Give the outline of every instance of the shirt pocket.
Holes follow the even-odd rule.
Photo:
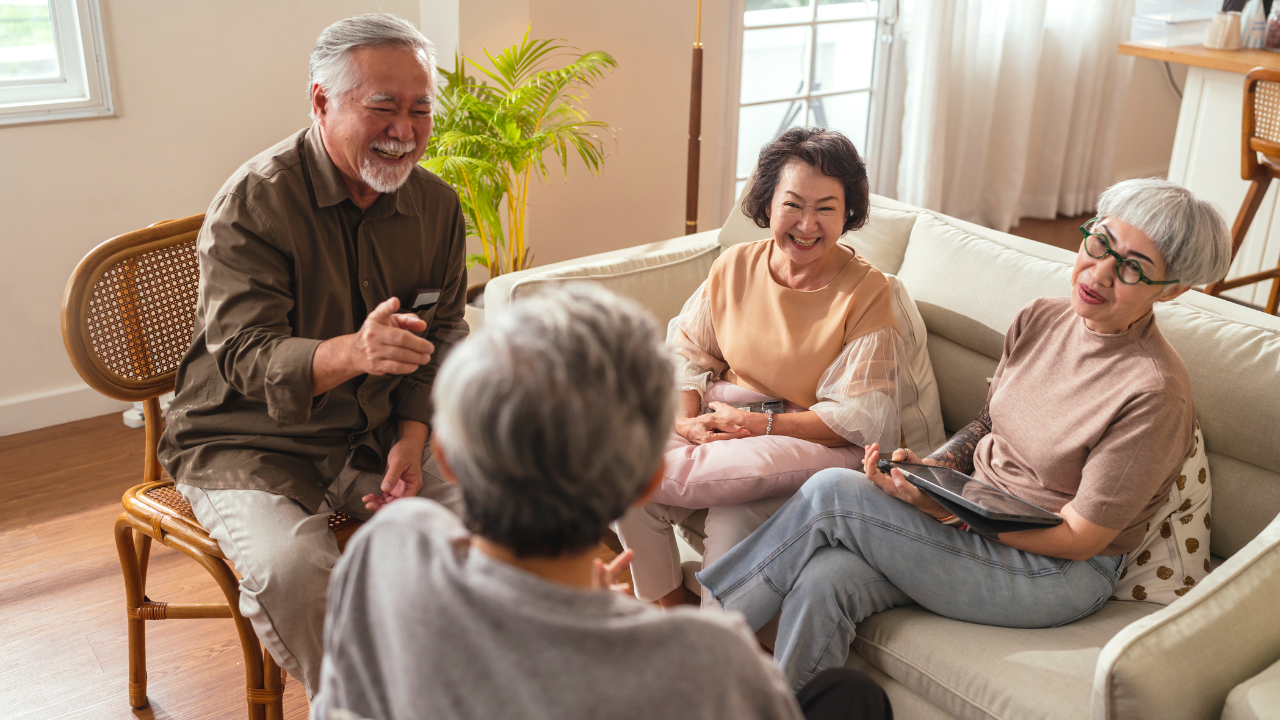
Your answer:
[[[438,303],[416,312],[417,316],[426,323],[426,328],[419,335],[425,336],[430,330],[431,325],[438,308]]]

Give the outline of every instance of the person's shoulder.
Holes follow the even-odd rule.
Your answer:
[[[430,170],[419,165],[415,165],[411,170],[408,182],[421,193],[427,201],[442,200],[454,202],[459,202],[459,196],[456,189]]]
[[[242,164],[226,181],[215,198],[214,203],[225,202],[230,197],[249,202],[255,195],[278,183],[295,181],[304,185],[302,174],[302,145],[307,129],[303,129],[285,138]]]
[[[419,544],[429,547],[451,548],[469,540],[469,534],[459,517],[439,503],[423,498],[411,497],[397,500],[377,511],[354,535],[348,545],[347,554],[355,554],[371,551],[376,553],[381,549],[404,548],[407,541],[417,540]]]
[[[1067,316],[1075,314],[1071,304],[1070,298],[1058,296],[1036,298],[1023,307],[1019,314],[1020,318],[1048,321],[1057,321],[1071,319]]]
[[[1159,329],[1156,319],[1153,314],[1148,326],[1137,338],[1139,347],[1150,363],[1154,374],[1153,383],[1154,388],[1167,395],[1171,403],[1175,397],[1184,402],[1191,402],[1191,384],[1189,372],[1180,355]]]

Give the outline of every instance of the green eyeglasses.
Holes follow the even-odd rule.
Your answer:
[[[1106,234],[1092,232],[1090,228],[1099,218],[1095,217],[1079,227],[1080,231],[1085,235],[1085,251],[1091,258],[1102,259],[1109,255],[1116,259],[1116,273],[1121,282],[1128,285],[1132,285],[1140,282],[1150,285],[1165,285],[1176,284],[1179,280],[1168,280],[1162,281],[1152,280],[1145,276],[1138,261],[1122,257],[1110,247],[1109,238]]]

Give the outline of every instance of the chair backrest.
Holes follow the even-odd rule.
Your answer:
[[[91,251],[78,265],[68,283],[63,298],[61,322],[64,344],[75,369],[86,383],[104,395],[121,400],[144,401],[147,436],[145,480],[156,481],[160,474],[154,455],[162,428],[158,397],[172,389],[178,365],[190,346],[200,279],[195,244],[204,214],[167,221],[108,240]]]
[[[1261,153],[1273,161],[1266,163],[1280,173],[1280,71],[1257,67],[1246,74],[1242,111],[1242,179],[1251,180],[1259,165],[1257,153]]]

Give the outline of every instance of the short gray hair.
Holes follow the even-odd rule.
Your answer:
[[[484,328],[456,347],[443,363],[434,384],[434,430],[445,461],[456,478],[464,501],[466,523],[471,532],[510,548],[518,557],[552,557],[596,547],[610,522],[621,516],[641,495],[659,465],[672,428],[676,394],[674,366],[655,321],[638,305],[593,285],[579,284],[550,289],[488,316]]]
[[[377,13],[356,16],[337,21],[325,29],[317,40],[310,58],[308,94],[309,99],[313,87],[317,84],[335,99],[359,84],[350,63],[350,53],[354,48],[376,46],[401,46],[411,50],[423,57],[434,87],[437,83],[437,65],[434,46],[422,33],[407,20],[391,14]]]
[[[1152,240],[1163,256],[1167,267],[1167,277],[1178,280],[1179,286],[1191,286],[1214,282],[1225,276],[1231,263],[1231,236],[1227,222],[1215,206],[1180,185],[1163,179],[1152,178],[1121,181],[1105,190],[1099,198],[1097,211],[1098,217],[1118,219],[1140,230]]]

